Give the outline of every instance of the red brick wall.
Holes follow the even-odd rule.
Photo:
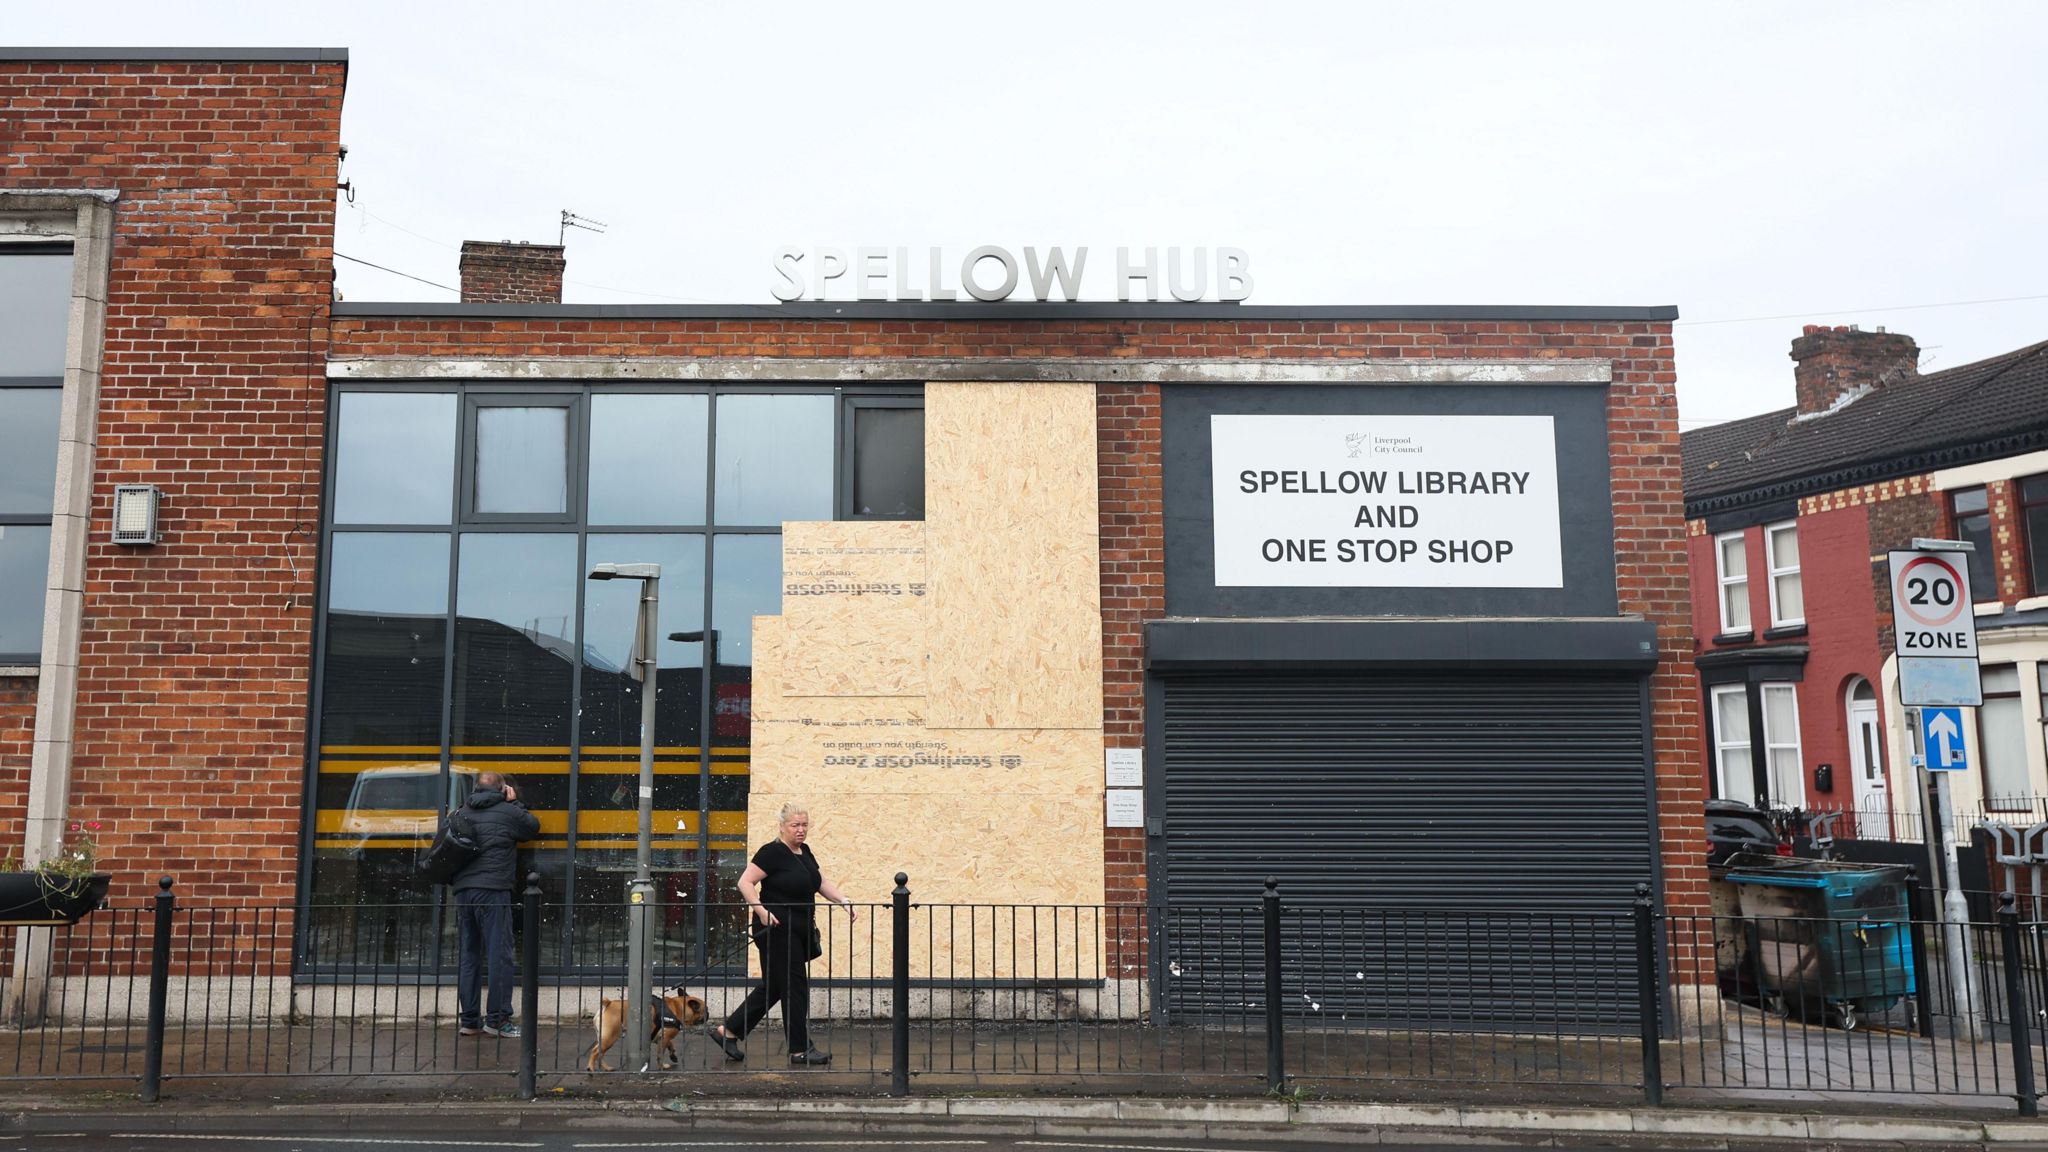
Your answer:
[[[37,686],[35,678],[0,677],[0,861],[19,853],[24,837],[24,826]]]
[[[1884,654],[1878,646],[1877,611],[1872,589],[1873,568],[1883,580],[1883,558],[1873,564],[1869,520],[1873,505],[1855,505],[1801,516],[1797,522],[1809,653],[1804,680],[1798,690],[1802,754],[1809,807],[1848,807],[1855,802],[1844,695],[1852,678],[1859,676],[1881,691]],[[1820,763],[1833,764],[1834,792],[1825,794],[1812,791],[1811,768]],[[1911,777],[1896,771],[1891,777],[1894,789]]]
[[[462,246],[459,264],[460,299],[464,302],[561,303],[565,267],[564,248],[557,246],[467,241]]]
[[[1104,654],[1104,747],[1142,749],[1144,745],[1144,622],[1164,615],[1163,478],[1161,449],[1161,392],[1157,384],[1103,384],[1097,390],[1101,590]],[[1145,837],[1141,829],[1110,829],[1105,832],[1105,899],[1111,903],[1143,904],[1146,898]]]
[[[86,592],[70,818],[101,821],[100,845],[120,899],[153,893],[157,873],[175,875],[183,895],[289,901],[295,893],[324,413],[324,368],[344,65],[336,63],[0,63],[0,184],[10,189],[118,189]],[[106,542],[113,484],[155,483],[164,489],[161,544],[123,550]],[[19,838],[22,797],[5,783],[26,760],[26,743],[9,720],[18,706],[0,696],[0,828]]]
[[[546,356],[1033,357],[1094,356],[1381,359],[1597,357],[1614,362],[1608,407],[1616,532],[1617,585],[1621,611],[1641,613],[1660,629],[1664,662],[1651,681],[1666,889],[1676,912],[1706,912],[1698,721],[1675,405],[1675,370],[1669,324],[1644,322],[1204,321],[1003,322],[611,319],[475,320],[341,317],[332,324],[336,357],[377,356],[469,358]],[[1157,386],[1104,385],[1098,389],[1106,739],[1111,748],[1142,745],[1142,621],[1163,613]],[[1106,839],[1105,879],[1111,901],[1143,897],[1141,837],[1114,833]]]

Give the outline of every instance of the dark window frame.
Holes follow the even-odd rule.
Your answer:
[[[1993,531],[1988,487],[1982,484],[1949,492],[1947,502],[1953,534],[1958,539],[1969,540],[1977,545],[1976,549],[1966,554],[1973,604],[2000,600],[1996,572]],[[1983,502],[1983,507],[1966,510],[1959,506],[1965,498],[1973,495]],[[1965,528],[1966,522],[1981,520],[1981,532],[1973,537]]]
[[[923,410],[926,402],[921,392],[871,393],[848,393],[843,396],[837,430],[839,469],[835,507],[836,518],[843,521],[922,521],[925,517],[925,502],[922,498],[916,514],[895,515],[859,512],[856,507],[855,490],[859,462],[856,451],[856,422],[861,411],[874,409]]]
[[[1985,811],[2027,811],[2033,808],[2035,799],[2024,786],[2020,792],[1995,792],[1991,786],[1990,745],[1986,738],[1985,721],[1986,708],[1981,705],[1972,710],[1977,752],[1974,768]],[[1996,669],[2012,669],[2013,685],[2009,691],[1982,691],[1982,701],[2007,700],[2019,702],[2021,710],[2016,724],[2022,739],[2022,771],[2031,779],[2031,773],[2024,761],[2024,737],[2025,725],[2023,679],[2017,662],[1984,665],[1980,671],[1980,685],[1984,672]],[[2002,799],[2008,801],[2002,805],[1994,802]]]
[[[328,611],[332,542],[339,535],[365,532],[446,535],[450,543],[440,765],[446,777],[456,742],[451,723],[462,538],[470,534],[567,533],[576,536],[579,569],[587,572],[589,541],[596,536],[655,534],[700,536],[704,553],[701,618],[708,629],[716,618],[717,540],[725,536],[781,536],[781,525],[659,524],[597,524],[589,521],[590,403],[594,396],[625,393],[700,394],[710,398],[705,443],[706,517],[715,521],[717,400],[724,395],[795,394],[835,397],[833,508],[836,513],[847,503],[852,414],[861,406],[924,407],[923,385],[833,386],[779,381],[616,385],[592,380],[534,382],[413,380],[409,381],[334,381],[330,386],[330,405],[351,393],[454,393],[458,399],[454,520],[448,522],[390,525],[334,522],[331,499],[323,499],[309,744],[316,766],[325,738],[321,731],[328,655]],[[570,408],[569,515],[473,513],[476,466],[476,411],[483,406],[545,406],[563,403]],[[717,903],[723,855],[743,861],[750,849],[720,849],[709,825],[711,812],[728,810],[717,800],[715,688],[719,654],[708,644],[702,648],[702,691],[699,738],[699,814],[695,902],[698,942],[708,953],[695,961],[716,960],[724,949],[707,930],[708,905]],[[298,951],[303,976],[317,980],[370,976],[386,979],[434,967],[436,958],[370,971],[344,955],[314,956],[303,945]],[[317,907],[313,888],[317,821],[309,818],[303,831],[298,900],[309,924]],[[602,980],[604,959],[577,955],[564,937],[562,953],[545,957],[546,966],[573,979]],[[574,613],[577,645],[581,645],[588,586],[579,579]],[[329,428],[323,492],[331,494],[335,480],[334,427]],[[583,665],[575,662],[569,690],[572,710],[583,704]],[[305,792],[309,811],[318,812],[318,772],[308,771]],[[573,763],[582,758],[583,729],[572,720],[569,755]],[[570,777],[569,819],[576,820],[575,777]],[[575,852],[564,863],[574,885]]]
[[[2033,533],[2028,513],[2032,509],[2048,509],[2048,472],[2033,475],[2015,478],[2011,483],[2011,497],[2013,504],[2013,520],[2017,527],[2018,556],[2021,567],[2021,583],[2032,596],[2048,595],[2048,533]],[[2030,497],[2026,490],[2031,482],[2039,487],[2038,493]]]

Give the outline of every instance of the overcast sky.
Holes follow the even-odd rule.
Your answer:
[[[337,253],[419,277],[418,281],[338,260],[340,292],[350,301],[455,299],[456,262],[462,239],[555,241],[563,208],[606,223],[606,233],[568,233],[569,302],[773,304],[771,258],[778,245],[966,250],[1087,245],[1107,271],[1118,247],[1240,247],[1250,254],[1255,304],[1676,304],[1681,416],[1688,428],[1791,404],[1789,344],[1803,323],[1882,325],[1917,337],[1929,372],[2048,339],[2048,4],[2034,3],[1077,3],[467,3],[373,0],[318,4],[113,2],[14,6],[4,33],[16,45],[336,46],[351,51],[343,134],[355,203],[339,208]],[[1088,296],[1113,299],[1112,278],[1094,271]]]

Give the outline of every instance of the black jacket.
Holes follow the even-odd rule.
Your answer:
[[[539,833],[539,821],[516,800],[507,800],[502,790],[479,788],[473,791],[466,804],[465,813],[475,829],[480,846],[480,853],[457,874],[451,885],[454,891],[470,889],[518,891],[517,847],[520,842],[534,838]]]

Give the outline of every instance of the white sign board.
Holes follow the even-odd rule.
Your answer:
[[[1975,622],[1966,555],[1960,552],[1899,550],[1889,552],[1890,588],[1902,703],[1908,706],[1978,706],[1982,704]]]
[[[1110,789],[1105,792],[1105,828],[1142,828],[1144,824],[1144,806],[1142,789]]]
[[[1143,784],[1142,749],[1105,749],[1105,786],[1109,788],[1140,788]]]
[[[1211,416],[1215,583],[1220,587],[1387,587],[1560,588],[1562,573],[1556,445],[1550,416],[1228,415]]]

